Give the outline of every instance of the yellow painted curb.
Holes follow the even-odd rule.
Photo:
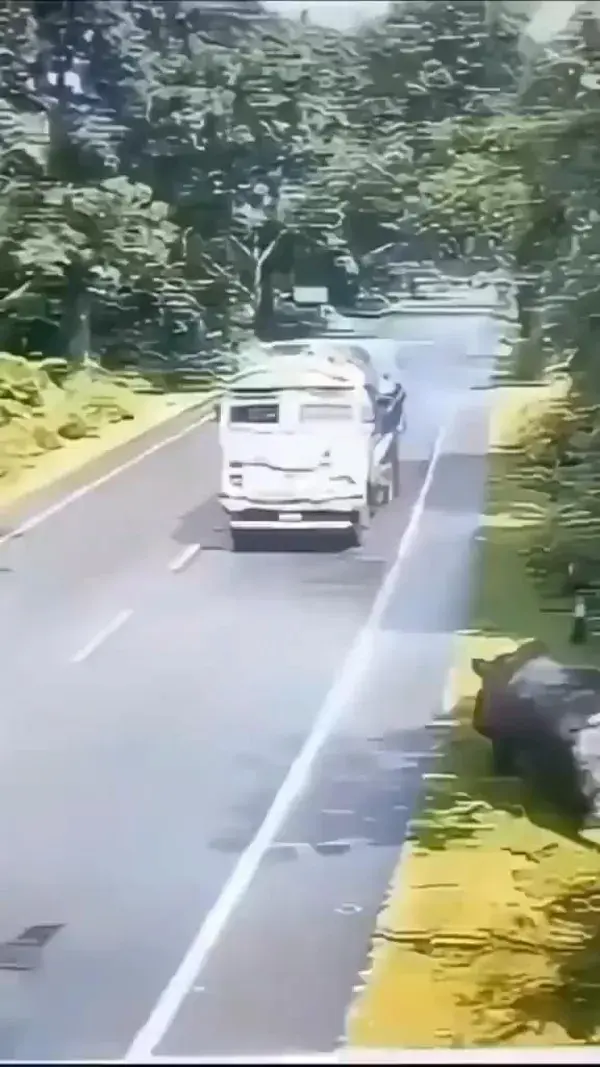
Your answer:
[[[528,801],[523,784],[492,776],[487,745],[471,728],[473,699],[478,683],[469,666],[473,656],[491,658],[531,637],[542,637],[563,654],[561,622],[542,614],[518,544],[526,524],[514,516],[512,494],[516,491],[505,478],[511,461],[497,446],[511,444],[522,423],[564,394],[565,382],[533,389],[499,389],[492,421],[489,489],[477,602],[472,612],[472,629],[457,636],[450,686],[454,699],[456,724],[449,747],[436,772],[425,777],[421,806],[377,921],[365,984],[347,1014],[347,1042],[352,1048],[432,1048],[506,1045],[521,1047],[583,1044],[600,1039],[600,853],[568,838],[557,819]]]

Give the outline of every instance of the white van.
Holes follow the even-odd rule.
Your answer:
[[[222,454],[221,504],[227,514],[235,548],[240,547],[244,534],[250,531],[284,530],[347,531],[359,542],[368,519],[374,443],[375,407],[361,370],[353,364],[324,359],[272,355],[268,362],[245,373],[223,400],[220,409],[220,439]]]

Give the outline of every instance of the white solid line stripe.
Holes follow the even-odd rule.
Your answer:
[[[382,582],[367,620],[351,646],[340,670],[317,716],[311,731],[282,784],[257,834],[240,857],[220,895],[206,916],[180,965],[159,998],[148,1019],[138,1032],[125,1056],[125,1062],[145,1061],[167,1032],[190,989],[196,983],[198,975],[251,884],[265,855],[273,843],[308,779],[313,765],[322,748],[339,721],[371,661],[378,628],[391,599],[404,562],[416,537],[436,468],[441,455],[445,432],[443,427],[436,440],[424,482],[399,545],[395,561]]]
[[[101,630],[85,645],[72,657],[71,663],[80,663],[84,661],[106,641],[106,639],[112,635],[122,627],[129,619],[133,613],[133,609],[125,609],[120,612]]]
[[[56,502],[25,521],[13,530],[0,536],[0,546],[13,539],[31,531],[53,516],[60,513],[69,506],[110,481],[118,475],[136,466],[145,459],[171,444],[183,438],[196,430],[210,419],[210,413],[206,413],[201,417],[180,431],[165,438],[128,460],[113,468],[105,474],[68,494]],[[129,443],[133,443],[136,438],[132,438]],[[108,458],[110,452],[103,454]],[[97,460],[104,457],[98,455]],[[186,413],[182,411],[181,416]]]
[[[169,564],[169,570],[174,573],[181,571],[200,551],[202,546],[199,544],[193,544],[185,547]]]

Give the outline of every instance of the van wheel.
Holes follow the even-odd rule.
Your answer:
[[[377,485],[376,492],[376,509],[382,508],[387,506],[392,498],[392,487],[387,483]]]
[[[369,511],[371,518],[381,508],[386,506],[391,497],[391,487],[386,484],[377,484],[370,487],[369,502]]]
[[[233,529],[230,531],[231,537],[232,548],[234,552],[241,552],[247,547],[248,541],[248,536],[246,531],[238,529]]]
[[[358,548],[362,547],[364,534],[363,528],[360,522],[358,521],[352,525],[350,532],[350,547],[354,548]]]
[[[369,528],[370,509],[366,506],[359,514],[352,526],[351,531],[351,539],[352,547],[361,548]]]

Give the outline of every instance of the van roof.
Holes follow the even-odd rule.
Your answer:
[[[369,361],[371,356],[364,347],[358,344],[353,344],[354,338],[350,337],[323,336],[321,337],[302,337],[291,340],[282,340],[267,342],[257,342],[251,343],[242,350],[242,356],[246,358],[247,362],[255,363],[278,356],[285,357],[299,356],[315,358],[327,357],[334,355],[339,359],[344,359],[351,355],[357,356],[360,352],[361,359]]]
[[[307,358],[291,356],[271,356],[266,363],[247,370],[237,379],[233,390],[236,395],[248,392],[267,391],[279,391],[285,389],[352,389],[364,384],[364,374],[353,363],[344,363],[334,358]]]

